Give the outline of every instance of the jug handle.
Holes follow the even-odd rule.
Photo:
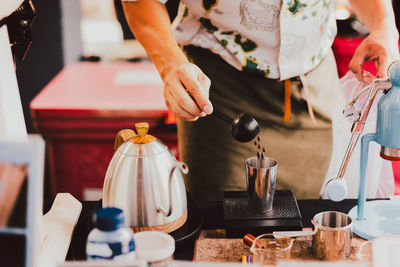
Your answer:
[[[136,134],[133,130],[129,129],[122,129],[124,130],[120,130],[117,134],[114,145],[114,153],[119,147],[119,146],[134,136],[136,136]]]
[[[319,224],[313,219],[311,221],[312,225],[313,223],[314,229],[312,231],[314,236],[317,232],[318,230],[318,228],[320,228]]]
[[[176,162],[176,164],[171,168],[169,176],[169,184],[168,188],[169,198],[169,205],[168,209],[166,209],[160,205],[158,205],[157,210],[157,211],[161,213],[166,217],[170,216],[172,213],[172,180],[174,172],[177,168],[184,174],[187,174],[189,170],[187,165],[185,163],[181,162]]]

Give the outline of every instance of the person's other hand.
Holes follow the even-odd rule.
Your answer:
[[[212,113],[213,109],[212,105],[209,99],[209,91],[211,83],[209,78],[195,65],[190,63],[184,63],[173,68],[166,74],[164,81],[164,97],[168,109],[184,120],[193,121]]]
[[[383,32],[376,31],[365,38],[356,50],[354,55],[349,65],[350,70],[354,72],[358,80],[362,80],[365,73],[363,67],[364,63],[368,61],[375,61],[377,69],[377,78],[387,78],[387,71],[390,64],[395,60],[399,58],[398,38],[394,38]]]

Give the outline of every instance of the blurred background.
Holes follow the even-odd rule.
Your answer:
[[[33,42],[25,60],[22,64],[18,64],[17,69],[18,80],[24,107],[26,123],[29,132],[35,132],[29,112],[29,103],[38,92],[65,66],[81,60],[96,61],[109,61],[124,60],[133,61],[147,58],[144,51],[135,40],[127,25],[124,17],[120,0],[33,0],[38,13],[32,27],[32,36]],[[356,38],[365,36],[368,32],[362,24],[354,15],[348,7],[347,0],[337,0],[337,9],[338,37]],[[169,0],[166,5],[171,19],[175,17],[180,0]],[[398,29],[400,24],[400,0],[393,0],[393,4],[396,15]],[[38,61],[41,68],[38,68]]]
[[[17,62],[16,72],[23,106],[26,125],[29,133],[34,133],[38,131],[31,116],[30,103],[35,96],[52,81],[52,80],[64,67],[72,65],[78,62],[100,62],[104,63],[127,62],[137,62],[148,61],[146,54],[141,46],[134,38],[128,27],[124,17],[120,0],[32,0],[38,13],[32,27],[32,44],[23,63]],[[347,0],[336,0],[336,13],[338,29],[338,34],[333,47],[338,65],[339,74],[343,75],[347,70],[347,65],[357,46],[369,32],[349,8]],[[51,185],[51,175],[61,177],[64,169],[54,170],[55,166],[49,167],[49,160],[54,166],[54,154],[47,157],[47,164],[45,196],[50,197],[57,188]],[[180,0],[169,0],[166,5],[171,19],[175,17]],[[397,28],[400,29],[400,0],[393,0],[393,6],[396,14]],[[99,170],[102,176],[112,154],[112,140],[107,140],[110,145],[110,152],[103,158],[104,168]],[[97,187],[101,187],[103,176],[92,179],[97,180]],[[41,131],[47,141],[51,138]],[[78,199],[86,198],[79,194]]]
[[[80,61],[111,61],[122,60],[133,61],[147,58],[143,49],[137,42],[129,29],[124,17],[120,0],[32,0],[38,12],[32,27],[32,44],[23,63],[17,62],[17,75],[28,132],[32,133],[36,132],[29,110],[29,103],[64,66]],[[171,0],[166,4],[171,18],[175,17],[180,0]]]

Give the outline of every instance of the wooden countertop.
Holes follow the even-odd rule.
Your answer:
[[[200,260],[207,256],[211,260],[220,261],[231,260],[229,255],[224,258],[220,258],[208,255],[206,250],[199,251],[206,246],[224,246],[224,242],[228,241],[227,245],[232,251],[232,247],[241,252],[235,253],[240,256],[248,254],[241,254],[247,250],[240,239],[228,239],[224,238],[225,234],[224,230],[215,230],[224,228],[222,202],[220,201],[197,202],[198,207],[204,218],[204,222],[200,236],[197,241],[193,240],[181,246],[177,246],[173,257],[178,260]],[[101,207],[101,202],[89,202],[83,202],[83,209],[78,224],[75,229],[69,252],[67,258],[69,260],[78,260],[85,259],[85,248],[87,236],[91,229],[90,224],[90,220],[92,212]],[[302,217],[303,227],[312,228],[311,218],[316,214],[322,211],[339,211],[347,213],[353,207],[357,204],[357,199],[347,199],[341,202],[334,202],[327,200],[314,199],[310,200],[298,200],[298,203]],[[357,246],[364,242],[362,239],[357,238],[353,240],[354,253],[352,254],[356,255]],[[231,259],[237,262],[237,258]],[[308,257],[305,255],[305,261]]]
[[[252,256],[249,247],[244,244],[241,238],[225,238],[225,230],[221,229],[215,230],[203,230],[195,244],[193,261],[200,261],[225,262],[241,262],[242,256]],[[311,250],[312,236],[306,237],[299,237],[295,239],[291,253],[291,260],[306,261],[317,261],[313,255]],[[346,261],[355,262],[365,261],[366,262],[371,263],[371,250],[366,247],[359,254],[360,247],[365,241],[364,239],[354,236],[352,239],[350,255]]]

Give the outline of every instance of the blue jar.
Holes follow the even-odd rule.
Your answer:
[[[113,260],[122,263],[133,263],[136,258],[135,245],[133,237],[133,233],[131,229],[125,226],[124,214],[122,210],[118,208],[108,207],[98,210],[95,214],[95,228],[90,232],[87,240],[86,251],[89,260]]]

